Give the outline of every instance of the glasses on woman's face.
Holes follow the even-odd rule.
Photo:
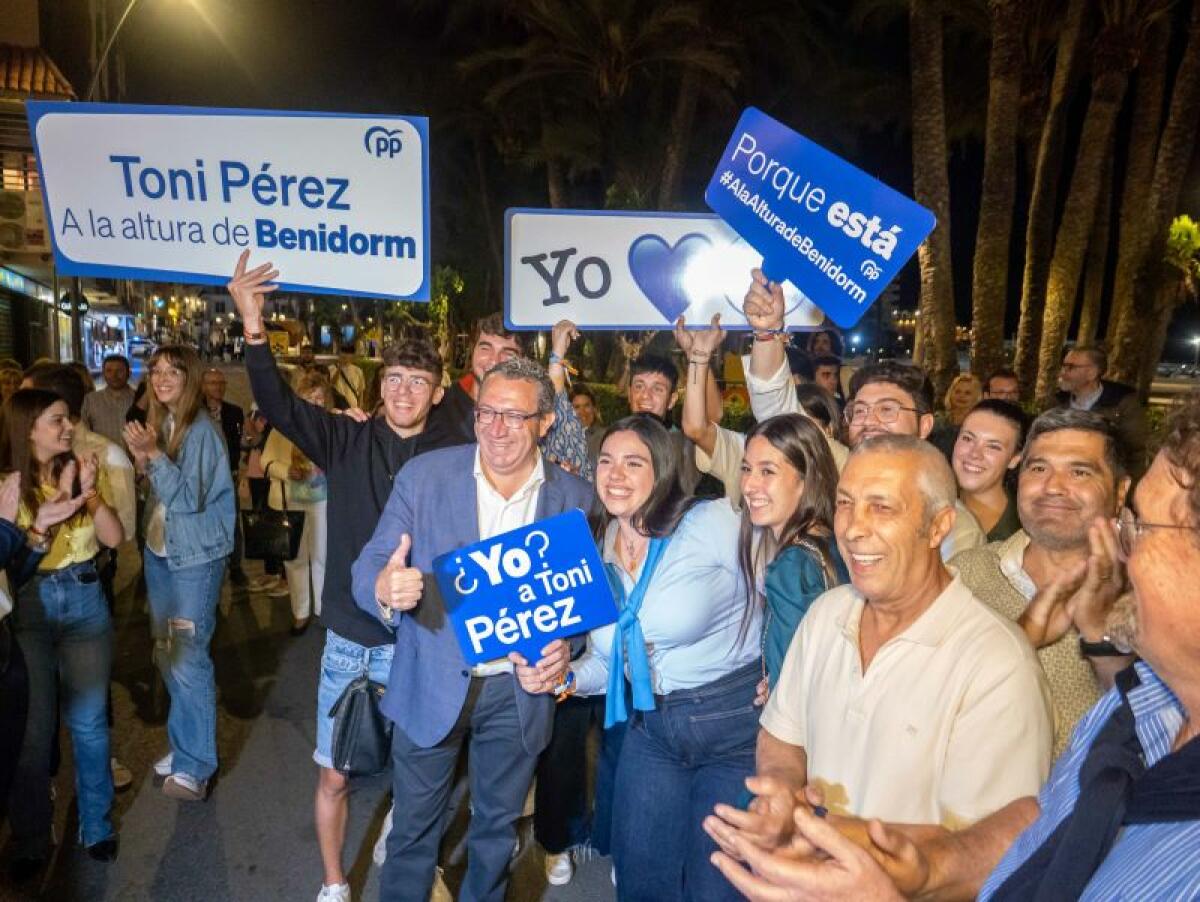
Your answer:
[[[173,381],[182,379],[185,374],[183,370],[172,366],[157,366],[149,370],[149,375],[152,380],[167,381]]]
[[[1179,530],[1200,531],[1195,527],[1173,524],[1163,524],[1147,523],[1140,521],[1131,509],[1123,508],[1118,516],[1118,547],[1123,558],[1127,560],[1132,554],[1137,543],[1143,535],[1154,529],[1172,529]]]
[[[896,401],[890,400],[885,400],[872,404],[861,402],[856,402],[846,407],[844,417],[848,424],[858,424],[866,422],[873,410],[876,419],[883,424],[890,424],[896,422],[904,411],[916,413],[917,408],[905,406]]]

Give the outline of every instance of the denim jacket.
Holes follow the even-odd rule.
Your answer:
[[[236,509],[235,495],[225,443],[208,416],[201,411],[186,433],[176,460],[172,460],[163,452],[147,465],[146,471],[151,487],[151,495],[146,507],[146,523],[157,500],[164,505],[166,520],[166,550],[169,569],[176,570],[202,564],[228,556],[233,552]]]

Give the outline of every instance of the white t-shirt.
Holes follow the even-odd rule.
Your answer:
[[[858,630],[865,600],[850,584],[821,595],[801,622],[760,722],[777,739],[806,749],[808,781],[823,788],[829,810],[902,823],[936,824],[959,829],[1022,797],[1037,795],[1051,764],[1053,724],[1048,686],[1031,646],[1016,626],[975,598],[957,576],[915,623],[880,648],[863,674]]]

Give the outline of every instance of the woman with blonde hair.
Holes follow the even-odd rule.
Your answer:
[[[215,676],[209,650],[226,562],[234,546],[235,497],[225,440],[204,410],[202,396],[203,365],[194,349],[184,346],[162,346],[150,357],[146,373],[150,385],[146,426],[129,421],[123,435],[138,468],[148,477],[150,493],[146,503],[144,570],[150,604],[155,659],[172,701],[167,723],[170,752],[155,764],[155,774],[164,778],[163,793],[184,802],[205,799],[208,782],[217,769]]]
[[[306,630],[311,616],[320,614],[321,596],[325,578],[327,481],[325,473],[279,430],[272,430],[263,450],[262,461],[264,473],[270,480],[269,506],[274,510],[290,509],[304,512],[305,520],[299,549],[295,559],[284,563],[293,616],[292,635],[300,635]],[[327,410],[331,409],[333,391],[328,379],[321,371],[298,371],[293,381],[293,390],[302,400]]]

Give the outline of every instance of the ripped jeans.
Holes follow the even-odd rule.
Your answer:
[[[216,686],[209,646],[215,627],[216,611],[226,564],[225,558],[173,571],[169,569],[167,559],[155,554],[147,548],[144,554],[144,570],[149,599],[155,662],[162,676],[171,700],[167,726],[174,772],[186,774],[198,780],[208,780],[217,770],[216,725]]]

